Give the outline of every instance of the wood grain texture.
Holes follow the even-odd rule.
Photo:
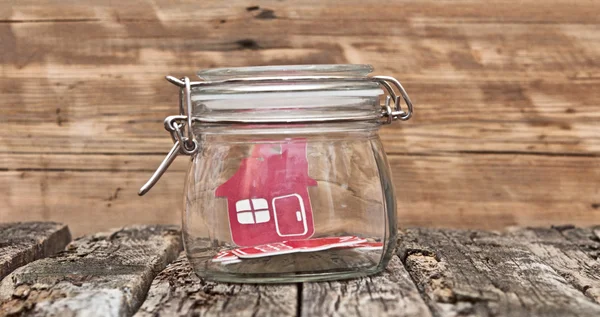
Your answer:
[[[296,284],[286,285],[223,284],[202,280],[193,272],[192,268],[183,252],[179,258],[158,275],[153,281],[146,299],[135,317],[158,316],[291,316],[296,316],[298,298],[298,288]]]
[[[407,272],[398,257],[394,256],[385,271],[381,274],[369,277],[345,281],[339,281],[312,283],[303,283],[302,288],[302,304],[300,316],[415,316],[428,317],[432,316]]]
[[[482,2],[387,1],[384,10],[379,2],[351,0],[344,3],[305,1],[240,1],[195,3],[161,0],[155,1],[139,0],[116,3],[97,0],[73,1],[26,1],[0,4],[0,125],[0,189],[6,191],[0,216],[7,221],[43,219],[69,222],[74,233],[89,233],[130,222],[180,222],[172,211],[181,201],[184,162],[142,201],[133,194],[171,146],[161,119],[176,112],[176,90],[161,78],[165,75],[192,75],[196,69],[229,66],[330,63],[371,63],[379,74],[395,76],[405,85],[417,108],[412,121],[385,127],[380,133],[391,160],[418,162],[420,169],[408,171],[412,187],[404,186],[406,169],[393,165],[398,193],[400,224],[494,228],[510,225],[543,225],[572,221],[577,224],[591,223],[600,217],[600,192],[587,185],[600,180],[600,43],[599,3],[581,0],[521,1],[498,0]],[[550,179],[570,201],[548,203],[537,198],[554,191],[543,180]],[[474,168],[487,160],[506,163],[511,176],[521,171],[526,176],[507,179],[501,166]],[[83,216],[75,206],[92,203],[95,218]],[[473,203],[475,195],[455,196],[458,191],[483,194],[486,204]],[[130,212],[132,205],[149,212]],[[22,202],[34,213],[24,214]],[[431,170],[448,174],[431,177]]]
[[[71,235],[67,226],[63,224],[45,222],[26,222],[22,223],[8,223],[0,224],[0,280],[17,268],[38,259],[47,257],[63,250],[66,245],[71,241]]]
[[[408,271],[425,297],[434,314],[438,316],[597,316],[600,312],[600,306],[584,295],[583,290],[576,289],[570,282],[571,278],[568,274],[586,274],[585,266],[597,265],[597,261],[591,257],[584,260],[585,265],[581,267],[576,266],[566,267],[557,259],[550,259],[545,255],[538,257],[540,242],[530,236],[526,240],[533,238],[533,245],[526,245],[513,238],[489,232],[421,229],[410,229],[402,236],[399,251]],[[577,252],[577,247],[572,245],[563,249]],[[551,240],[544,240],[543,244],[552,244]],[[587,277],[597,280],[594,275],[587,274]],[[525,236],[536,233],[526,232]],[[559,239],[564,245],[567,241]],[[565,275],[565,269],[570,272]]]
[[[69,245],[65,251],[54,257],[37,261],[16,270],[0,282],[0,315],[64,316],[129,316],[140,306],[154,277],[170,262],[176,258],[182,248],[179,231],[171,227],[159,226],[133,226],[109,232],[95,234],[77,239]]]
[[[589,229],[587,228],[580,228],[569,225],[564,226],[559,226],[555,227],[566,239],[575,244],[583,251],[591,257],[595,259],[600,259],[600,226],[596,226]]]
[[[73,235],[79,235],[86,232],[94,232],[96,228],[113,227],[135,223],[148,224],[175,224],[181,222],[181,208],[184,173],[174,173],[162,179],[160,185],[162,190],[153,191],[148,197],[137,197],[137,190],[146,180],[148,173],[129,171],[122,173],[105,172],[31,171],[1,173],[0,192],[9,193],[0,197],[5,206],[2,210],[3,219],[19,219],[23,221],[34,221],[38,219],[64,219],[74,224]]]
[[[585,245],[590,246],[596,250],[600,249],[600,243],[594,234],[592,229],[587,229],[570,227],[559,230],[542,228],[538,228],[518,231],[510,236],[520,243],[522,243],[534,254],[557,271],[561,276],[577,289],[586,295],[597,303],[600,303],[600,263],[597,256],[586,252],[585,248],[580,248],[581,240],[577,242],[565,237],[573,234],[567,232],[563,234],[564,231],[568,231],[579,230],[586,235]]]

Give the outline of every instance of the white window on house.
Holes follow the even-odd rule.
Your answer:
[[[268,203],[266,199],[259,198],[250,199],[240,200],[236,202],[236,209],[238,222],[241,224],[245,224],[264,223],[270,221],[270,213],[268,207]]]

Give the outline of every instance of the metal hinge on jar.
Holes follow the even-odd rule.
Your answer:
[[[388,94],[382,107],[380,117],[385,119],[384,123],[388,124],[395,120],[408,120],[412,116],[413,106],[408,95],[399,81],[392,77],[386,76],[378,76],[357,78],[332,76],[296,76],[274,77],[263,77],[228,79],[221,81],[207,81],[191,82],[188,77],[178,78],[171,76],[166,76],[167,81],[179,87],[180,91],[179,115],[170,116],[164,119],[164,127],[171,135],[174,145],[151,177],[141,188],[138,193],[141,196],[148,192],[158,181],[179,154],[192,155],[199,151],[199,144],[192,130],[192,121],[207,122],[215,122],[192,117],[191,88],[195,86],[215,85],[225,83],[238,83],[280,80],[285,81],[295,81],[328,80],[356,82],[373,81],[383,86]],[[330,117],[319,119],[318,122],[332,122],[361,120],[365,118],[343,118]],[[243,118],[232,118],[226,123],[253,123]],[[406,112],[401,106],[401,98],[406,102]],[[301,119],[293,122],[312,122],[311,120],[305,121]]]

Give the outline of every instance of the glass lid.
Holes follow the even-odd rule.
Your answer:
[[[241,67],[229,68],[220,68],[201,70],[196,73],[202,79],[208,81],[220,81],[235,78],[266,77],[284,77],[307,76],[325,76],[348,77],[358,78],[365,77],[373,71],[373,66],[364,64],[324,64],[320,65],[292,65],[270,66]]]
[[[379,120],[381,113],[381,107],[379,103],[379,97],[383,92],[379,84],[367,76],[374,68],[369,65],[293,65],[222,68],[202,70],[197,73],[203,81],[191,89],[192,115],[205,121],[216,122],[231,120],[235,116],[243,117],[243,121],[260,122],[279,122],[324,121],[333,118],[344,120],[351,118],[366,120]]]

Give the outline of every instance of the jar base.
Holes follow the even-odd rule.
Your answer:
[[[380,267],[378,266],[371,269],[350,270],[313,273],[300,273],[266,274],[233,274],[221,273],[201,274],[197,272],[195,273],[201,278],[209,281],[240,284],[283,284],[290,283],[313,282],[343,280],[359,278],[379,273],[385,269],[385,266]]]
[[[387,253],[383,253],[383,249],[365,249],[347,248],[329,249],[310,252],[302,252],[252,258],[236,259],[232,262],[224,261],[215,261],[212,251],[209,255],[199,250],[187,248],[188,259],[196,274],[202,278],[215,281],[234,283],[286,283],[348,279],[366,276],[382,271],[386,266],[390,258]]]

